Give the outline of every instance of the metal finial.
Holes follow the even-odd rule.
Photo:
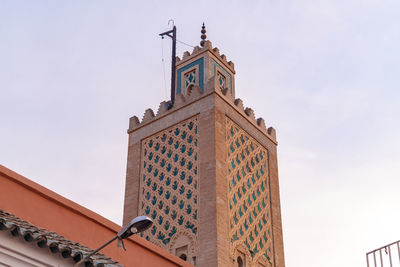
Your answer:
[[[201,47],[204,47],[206,37],[207,37],[205,33],[206,33],[204,21],[203,23],[201,33],[202,33],[201,38],[202,39],[200,43]]]

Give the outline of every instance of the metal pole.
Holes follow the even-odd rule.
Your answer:
[[[176,37],[177,33],[176,26],[173,26],[172,39],[173,43],[172,44],[172,50],[171,77],[171,108],[174,104],[175,96],[175,84],[176,68],[175,63],[176,65]]]
[[[77,266],[85,260],[89,258],[96,253],[105,247],[118,238],[118,236],[115,236],[114,238],[110,240],[106,243],[97,249],[86,256],[74,265],[75,266]]]
[[[175,86],[176,66],[176,44],[177,38],[176,40],[177,31],[176,26],[173,26],[173,29],[169,31],[159,34],[163,39],[165,34],[166,35],[171,38],[172,38],[172,51],[171,70],[171,99],[169,103],[168,109],[172,108],[175,98]],[[172,34],[172,35],[169,34],[173,33]]]
[[[371,267],[369,265],[369,261],[368,254],[366,254],[367,263],[367,267]]]

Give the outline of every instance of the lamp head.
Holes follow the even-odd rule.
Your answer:
[[[134,234],[142,232],[150,228],[153,223],[151,219],[146,216],[138,216],[132,220],[126,225],[122,228],[122,229],[117,235],[120,239],[124,239]]]

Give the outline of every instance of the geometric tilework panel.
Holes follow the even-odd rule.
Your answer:
[[[263,256],[268,262],[273,262],[272,243],[272,235],[270,212],[268,162],[268,155],[267,150],[263,147],[241,128],[230,119],[226,117],[226,133],[228,185],[230,237],[233,248],[243,244],[249,251],[254,262]]]
[[[218,63],[213,59],[211,59],[211,65],[212,63],[211,70],[211,76],[217,76],[219,84],[221,89],[223,89],[228,88],[231,93],[232,93],[232,79],[231,74],[230,74]],[[224,81],[220,80],[221,77],[225,78],[224,79]],[[222,82],[224,83],[223,88],[222,88]],[[219,71],[219,75],[218,73]]]
[[[217,72],[217,79],[220,89],[225,89],[227,87],[226,84],[226,80],[225,76],[218,71]]]
[[[204,59],[203,57],[187,65],[183,66],[178,69],[177,70],[177,77],[176,75],[177,81],[176,86],[177,86],[176,90],[176,94],[183,93],[184,93],[184,91],[188,86],[186,78],[190,78],[189,76],[185,77],[184,78],[184,73],[185,73],[192,68],[196,69],[195,76],[192,77],[196,79],[194,80],[190,81],[190,83],[198,85],[204,93]],[[183,84],[183,89],[182,87]]]
[[[197,242],[198,214],[198,120],[196,116],[182,122],[143,140],[141,144],[140,196],[139,207],[139,213],[152,218],[154,223],[152,227],[141,235],[150,241],[166,249],[168,249],[179,233],[184,233],[192,237],[193,242]],[[195,248],[198,245],[192,244]]]
[[[196,73],[197,69],[194,69],[184,74],[185,89],[186,89],[192,84],[197,85],[196,77]]]

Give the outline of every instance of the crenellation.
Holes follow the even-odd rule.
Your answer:
[[[168,103],[166,101],[162,101],[159,106],[157,113],[155,117],[158,117],[168,112]]]
[[[141,124],[151,121],[155,116],[153,110],[150,108],[146,109],[146,110],[142,119]]]
[[[205,51],[209,48],[203,47],[195,46],[192,51],[192,53],[188,52],[190,51],[185,51],[181,60],[179,57],[179,61],[177,56],[176,64],[179,64],[185,61],[189,60],[194,57],[203,52],[204,51]],[[206,42],[207,44],[207,41]]]
[[[176,64],[178,64],[181,60],[179,56],[176,56]]]
[[[275,141],[276,139],[276,131],[273,127],[269,127],[267,130],[267,132]]]
[[[227,62],[227,58],[225,54],[220,55],[220,49],[216,47],[212,47],[212,45],[211,41],[206,40],[203,48],[198,46],[194,47],[192,53],[188,52],[190,51],[185,51],[182,58],[176,57],[176,65],[179,65],[185,62],[190,60],[198,55],[203,52],[208,51],[212,54],[219,60],[235,75],[234,64],[232,61]]]
[[[205,40],[204,49],[208,50],[206,49],[211,50],[213,49],[212,44],[212,42],[208,40],[206,42]]]
[[[252,108],[246,107],[244,111],[246,115],[255,121],[255,117],[254,112]]]
[[[130,118],[129,121],[129,130],[137,128],[140,124],[139,118],[136,116],[134,116]]]
[[[257,124],[261,129],[262,127],[262,130],[266,131],[266,127],[264,119],[260,117],[260,118],[257,119]]]
[[[220,55],[220,51],[217,47],[213,47],[215,48],[209,49],[215,57],[219,59],[225,66],[227,66],[230,71],[232,71],[233,74],[235,74],[234,65],[232,61],[227,62],[227,58],[225,54]]]
[[[276,137],[275,130],[271,127],[269,128],[268,129],[272,128],[271,133],[269,129],[268,131],[265,124],[265,120],[262,118],[257,118],[257,121],[255,118],[254,110],[248,107],[244,108],[243,103],[243,102],[240,98],[236,98],[233,103],[236,107],[239,112],[243,114],[248,118],[249,118],[252,123],[257,126],[263,132],[269,136],[275,141],[276,141]]]
[[[182,61],[183,60],[184,60],[190,57],[191,55],[189,51],[185,51],[183,55]]]
[[[143,116],[142,121],[139,121],[138,116],[134,116],[130,118],[128,133],[136,129],[141,126],[150,122],[155,119],[160,117],[172,111],[180,108],[190,102],[194,101],[203,95],[204,93],[199,86],[195,85],[190,85],[185,95],[181,93],[176,95],[175,102],[172,108],[170,110],[168,107],[169,102],[163,100],[159,105],[156,115],[155,116],[152,108],[146,109],[146,110]]]
[[[215,55],[220,56],[220,52],[218,48],[216,47],[212,49],[214,50],[213,51]]]
[[[270,127],[267,129],[264,118],[255,118],[255,114],[253,109],[248,107],[244,108],[243,101],[239,98],[233,100],[231,94],[228,94],[228,89],[221,89],[216,86],[217,83],[215,75],[208,81],[206,89],[209,89],[205,92],[218,92],[217,90],[221,91],[220,95],[227,101],[237,108],[238,112],[244,115],[256,126],[263,132],[268,135],[274,140],[276,141],[276,133],[274,128]],[[151,108],[147,109],[144,114],[143,118],[141,122],[139,120],[135,115],[130,120],[128,132],[134,130],[140,126],[148,123],[156,118],[158,118],[169,112],[168,106],[168,102],[162,101],[159,105],[156,116]],[[176,95],[175,101],[174,105],[171,110],[176,110],[189,103],[193,102],[204,94],[200,87],[196,85],[190,85],[187,90],[185,95],[181,93]]]
[[[194,55],[200,52],[201,50],[202,49],[198,46],[196,46],[193,48],[192,55]]]
[[[243,101],[239,98],[238,98],[234,100],[234,104],[239,110],[243,112],[244,110]]]

